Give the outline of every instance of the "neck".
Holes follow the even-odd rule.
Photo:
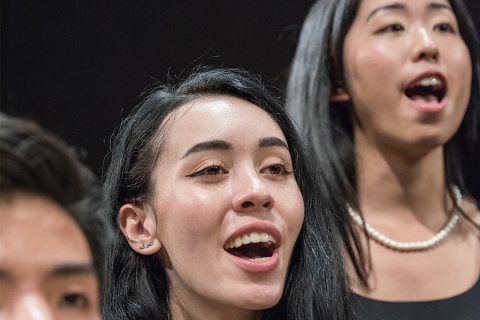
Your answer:
[[[259,320],[261,313],[260,311],[231,308],[227,306],[212,305],[212,303],[203,299],[200,302],[198,299],[185,297],[181,298],[171,292],[170,295],[170,308],[172,317],[170,318],[173,320],[221,320],[225,319],[234,320]]]
[[[437,227],[438,223],[444,223],[447,207],[451,207],[451,201],[446,195],[443,153],[443,146],[436,147],[416,157],[408,157],[395,150],[383,150],[377,146],[372,144],[362,135],[355,135],[358,195],[361,208],[367,219],[388,214],[392,216],[402,217],[406,214],[413,215],[419,220],[428,225],[432,223],[432,227]]]

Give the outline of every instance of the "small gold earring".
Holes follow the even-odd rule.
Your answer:
[[[140,249],[144,249],[145,247],[145,246],[142,242],[142,245],[138,248]]]

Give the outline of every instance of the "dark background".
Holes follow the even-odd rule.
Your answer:
[[[184,76],[197,64],[231,67],[240,67],[261,75],[263,80],[275,86],[281,86],[294,53],[297,37],[303,20],[314,1],[288,0],[261,0],[253,1],[231,0],[163,0],[151,1],[83,0],[41,0],[1,0],[1,110],[9,114],[32,119],[64,138],[68,144],[76,146],[83,152],[85,162],[99,175],[103,159],[107,151],[111,134],[120,121],[139,100],[139,96],[145,87],[157,81],[164,82]],[[480,1],[466,0],[478,29],[480,29]]]

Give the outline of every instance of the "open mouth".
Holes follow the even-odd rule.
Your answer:
[[[227,252],[235,256],[245,259],[256,261],[263,261],[267,260],[271,258],[274,252],[277,247],[277,242],[272,235],[265,233],[256,233],[255,232],[251,233],[245,234],[236,238],[225,245],[224,248]]]
[[[428,103],[438,103],[442,101],[445,96],[446,92],[446,88],[445,81],[442,77],[438,76],[428,76],[420,79],[416,81],[409,85],[405,91],[405,94],[409,99],[417,101],[419,100],[424,101]]]

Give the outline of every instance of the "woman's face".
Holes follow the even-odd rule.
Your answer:
[[[165,147],[152,175],[155,189],[153,201],[158,220],[157,237],[162,246],[160,254],[170,282],[170,294],[175,308],[194,310],[257,310],[269,308],[276,304],[281,297],[287,271],[295,242],[302,225],[304,213],[303,199],[293,174],[292,162],[285,137],[279,127],[265,111],[246,101],[230,96],[202,97],[182,107],[174,113]]]
[[[469,52],[460,34],[456,18],[447,0],[362,0],[357,15],[344,41],[344,62],[346,82],[346,90],[354,106],[354,121],[355,133],[363,135],[369,142],[389,148],[400,148],[407,153],[420,150],[424,151],[444,144],[450,139],[459,127],[469,102],[472,72]]]
[[[10,199],[0,199],[0,319],[43,319],[100,319],[98,299],[98,285],[88,244],[81,230],[70,216],[59,206],[46,198],[30,195],[18,195]]]

